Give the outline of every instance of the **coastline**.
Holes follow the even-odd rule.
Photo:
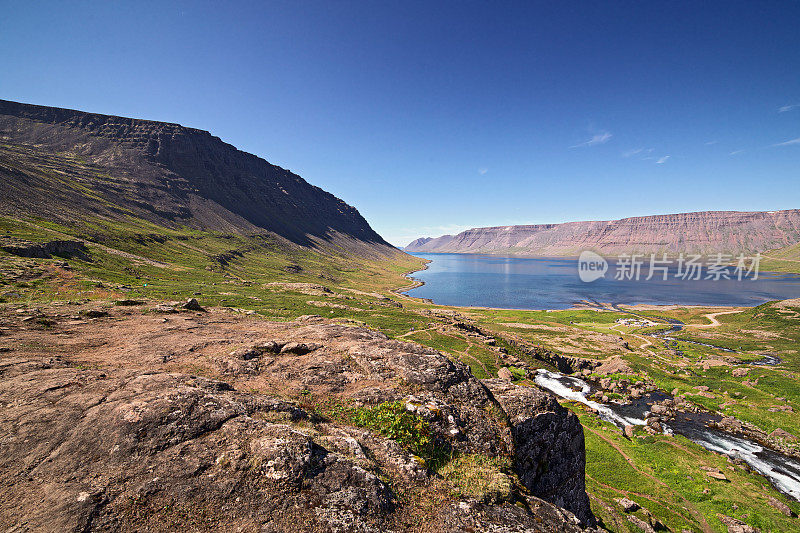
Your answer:
[[[398,297],[418,301],[421,303],[433,303],[427,299],[410,296],[404,293],[410,290],[420,287],[424,285],[424,281],[414,279],[410,277],[411,274],[429,269],[428,265],[433,261],[421,258],[425,261],[421,268],[416,269],[405,272],[401,275],[409,281],[410,281],[410,285],[390,289],[389,292]]]
[[[548,309],[514,308],[439,304],[428,298],[409,296],[406,292],[425,285],[424,281],[414,279],[410,277],[411,274],[427,270],[432,260],[419,257],[426,262],[421,268],[408,271],[402,274],[411,283],[407,286],[390,289],[390,293],[398,297],[424,304],[435,305],[441,307],[468,310],[501,311],[561,312],[568,311],[591,310],[599,312],[614,312],[613,306],[622,306],[635,311],[670,311],[678,308],[695,309],[724,309],[722,310],[753,308],[771,301],[783,301],[781,300],[770,300],[749,306],[741,305],[729,305],[665,304],[636,304],[605,302],[594,302],[584,301],[577,303],[566,309]],[[568,259],[577,260],[578,256],[524,256],[503,254],[460,252],[416,252],[418,253],[444,255],[450,254],[467,255],[483,255],[495,257],[502,257],[536,259]],[[776,272],[764,271],[760,273],[784,275],[788,273],[785,272]]]

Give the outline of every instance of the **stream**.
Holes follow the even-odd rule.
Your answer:
[[[668,333],[680,331],[686,326],[681,322],[675,319],[670,319],[671,329],[660,332],[645,334],[654,338],[662,339],[666,342],[672,342],[676,344],[680,342],[702,346],[728,353],[735,353],[733,354],[743,353],[736,350],[715,345],[692,340],[671,337]],[[769,366],[782,364],[782,359],[774,355],[762,354],[758,354],[763,358],[760,360],[746,362],[751,365]],[[680,354],[682,351],[676,349]]]
[[[665,434],[679,434],[707,449],[745,462],[755,471],[766,477],[778,491],[800,501],[800,461],[742,437],[733,435],[718,429],[708,428],[705,424],[718,418],[718,414],[702,413],[681,413],[664,428]],[[651,393],[630,404],[623,405],[612,402],[605,404],[588,399],[593,387],[582,379],[538,368],[535,380],[537,385],[565,399],[579,402],[596,410],[600,418],[622,428],[628,425],[644,425],[652,404],[670,396],[660,392]]]
[[[668,333],[682,331],[685,326],[683,322],[677,319],[668,319],[660,319],[665,320],[671,326],[669,330],[651,333],[642,333],[644,335],[663,340],[666,343],[672,342],[673,344],[673,349],[682,354],[682,352],[674,347],[679,342],[702,346],[728,353],[743,353],[736,350],[707,343],[691,340],[672,337]],[[766,354],[759,354],[763,358],[760,360],[746,362],[750,365],[771,366],[781,364],[783,360],[777,356]],[[617,304],[611,304],[610,308],[615,311],[622,313],[626,313],[647,320],[659,320],[640,315],[632,311],[620,308]],[[592,302],[595,305],[602,308],[603,304]]]

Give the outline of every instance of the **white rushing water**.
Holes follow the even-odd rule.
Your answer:
[[[686,435],[693,441],[710,450],[743,460],[753,469],[768,478],[777,489],[800,501],[800,462],[767,450],[756,443],[729,435],[713,432],[704,432],[696,435]]]
[[[676,428],[676,432],[680,433],[694,442],[709,450],[743,460],[754,470],[766,477],[780,491],[800,501],[800,462],[794,459],[765,448],[756,443],[718,431],[694,428],[684,431]],[[621,427],[628,425],[644,425],[646,420],[619,415],[609,406],[587,399],[591,389],[588,383],[581,379],[538,368],[534,383],[562,398],[582,403],[596,410],[602,419]]]
[[[583,380],[555,372],[551,372],[543,369],[538,369],[535,378],[535,383],[541,387],[546,389],[563,398],[584,404],[597,411],[601,419],[605,420],[621,427],[628,425],[645,425],[645,419],[634,418],[622,416],[616,413],[609,407],[601,403],[588,399],[587,395],[590,391],[590,386]]]

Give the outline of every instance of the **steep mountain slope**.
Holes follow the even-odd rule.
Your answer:
[[[24,104],[0,100],[0,214],[15,216],[36,216],[68,223],[90,215],[122,220],[131,215],[170,228],[183,227],[240,234],[269,233],[302,246],[332,245],[361,252],[395,253],[393,249],[373,230],[355,208],[288,171],[251,154],[243,152],[204,131],[175,124],[95,114],[72,110]]]
[[[578,255],[581,251],[589,249],[605,254],[671,252],[680,252],[748,254],[789,246],[800,241],[800,210],[764,212],[740,212],[714,211],[628,218],[614,221],[594,221],[553,224],[474,228],[455,235],[446,235],[435,239],[425,238],[415,240],[404,249],[409,252],[460,253],[502,253],[524,255],[563,256]]]

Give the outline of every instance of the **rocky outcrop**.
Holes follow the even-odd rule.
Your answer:
[[[32,258],[51,258],[52,256],[65,257],[77,257],[83,259],[88,259],[88,251],[84,243],[80,241],[70,240],[54,240],[46,242],[33,242],[7,239],[0,241],[0,249],[17,256]]]
[[[404,250],[412,252],[455,253],[489,253],[536,256],[576,256],[585,250],[593,250],[601,254],[614,255],[625,253],[676,253],[680,252],[709,254],[724,253],[749,255],[791,245],[800,242],[800,210],[757,212],[715,211],[636,217],[610,221],[573,222],[558,224],[527,225],[474,228],[455,235],[418,239],[408,245]]]
[[[536,496],[571,511],[584,521],[591,524],[594,520],[590,507],[589,499],[585,491],[585,453],[583,429],[577,417],[558,403],[553,396],[539,389],[515,386],[502,379],[483,380],[499,402],[509,419],[514,445],[514,465],[522,483]]]
[[[348,249],[384,254],[397,252],[374,231],[356,209],[291,172],[251,154],[243,152],[204,131],[175,124],[105,115],[0,100],[0,213],[15,216],[35,215],[64,222],[95,215],[120,219],[132,214],[160,225],[171,227],[188,226],[200,229],[248,234],[268,232],[302,245],[334,241]]]
[[[392,340],[377,332],[312,318],[293,323],[276,323],[250,319],[224,310],[178,311],[162,318],[132,306],[108,306],[103,318],[87,320],[62,319],[81,315],[82,307],[60,308],[58,315],[42,310],[53,322],[47,330],[27,327],[15,314],[0,317],[8,327],[0,341],[16,347],[0,357],[0,523],[27,530],[88,531],[193,530],[296,531],[299,523],[305,531],[578,531],[593,520],[583,488],[583,436],[577,419],[545,392],[497,380],[479,382],[463,364],[417,344]],[[454,490],[408,449],[378,431],[365,429],[335,415],[344,406],[368,408],[396,401],[425,425],[439,457],[479,456],[512,460],[520,485],[511,484],[504,495],[482,495]]]

